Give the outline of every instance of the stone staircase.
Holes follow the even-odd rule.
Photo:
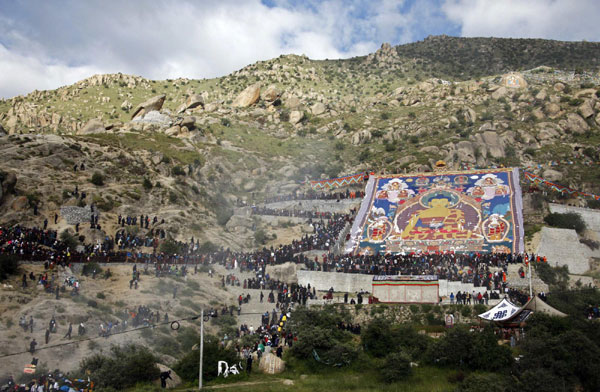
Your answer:
[[[519,289],[523,291],[528,292],[529,288],[529,280],[527,275],[528,271],[528,267],[524,264],[508,264],[507,283],[509,288]],[[531,268],[532,276],[532,284],[534,293],[538,293],[542,291],[548,292],[548,285],[541,280],[536,273],[534,268]],[[520,267],[523,267],[526,273],[525,278],[521,278],[518,272]]]

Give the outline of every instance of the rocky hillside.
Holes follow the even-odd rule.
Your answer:
[[[113,235],[118,215],[155,214],[165,218],[169,235],[181,239],[194,237],[237,248],[250,248],[255,245],[251,230],[241,230],[230,218],[239,199],[251,202],[267,194],[288,193],[298,188],[303,180],[358,172],[362,170],[425,171],[441,158],[454,168],[496,165],[535,167],[533,171],[559,183],[591,192],[599,193],[600,87],[598,63],[599,43],[568,43],[555,41],[433,37],[417,43],[393,47],[386,44],[369,56],[344,60],[317,61],[293,54],[253,64],[224,77],[207,80],[183,79],[156,81],[123,74],[97,75],[65,87],[0,101],[1,146],[0,167],[4,180],[0,222],[41,223],[44,215],[52,218],[61,206],[83,204],[69,194],[77,186],[100,208],[105,232]],[[95,171],[103,178],[102,184],[90,182]],[[38,205],[42,215],[32,216],[32,205]],[[73,166],[83,163],[86,171],[74,171]],[[69,227],[68,222],[60,220],[58,229]],[[549,167],[549,161],[565,162]]]

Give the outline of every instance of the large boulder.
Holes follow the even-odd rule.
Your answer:
[[[272,279],[276,279],[282,282],[290,284],[298,282],[297,275],[297,270],[300,269],[298,264],[291,262],[281,264],[277,265],[268,265],[266,268],[266,272]]]
[[[508,91],[506,87],[503,86],[499,88],[492,93],[492,98],[497,100],[507,95]]]
[[[556,170],[551,169],[547,169],[543,172],[542,176],[546,179],[550,181],[557,182],[562,180],[564,175],[560,172]]]
[[[549,117],[554,118],[560,114],[561,110],[560,106],[556,103],[550,102],[544,106],[544,109],[546,113]]]
[[[186,109],[193,109],[199,106],[204,106],[204,99],[202,95],[196,94],[192,94],[186,99],[185,106],[186,104]]]
[[[469,107],[465,107],[462,111],[462,115],[466,123],[472,124],[476,121],[477,117],[476,113],[473,109]]]
[[[156,96],[138,105],[133,112],[132,119],[138,117],[142,117],[146,114],[152,111],[160,111],[164,103],[166,96],[165,94],[161,94],[163,95]]]
[[[372,139],[372,135],[370,131],[365,129],[365,130],[358,131],[353,134],[352,139],[351,141],[353,145],[358,145],[363,144],[368,142]]]
[[[317,102],[311,107],[311,111],[313,115],[317,116],[322,114],[325,113],[326,109],[326,107],[323,103],[319,102]]]
[[[456,149],[457,157],[459,161],[464,162],[475,163],[476,161],[475,154],[475,150],[473,145],[470,141],[461,141],[456,144]]]
[[[544,88],[543,88],[536,94],[535,99],[540,101],[544,101],[547,99],[548,95],[547,90]]]
[[[482,133],[481,134],[481,140],[485,145],[490,155],[494,158],[500,158],[504,156],[504,148],[502,143],[499,138],[497,133],[492,131],[487,131]]]
[[[77,133],[78,135],[82,135],[102,133],[106,132],[106,129],[104,125],[100,119],[92,119],[87,122],[85,126],[78,130]]]
[[[171,118],[167,115],[155,110],[147,112],[144,116],[139,116],[132,120],[132,123],[140,123],[154,125],[162,128],[170,126],[172,122]]]
[[[285,102],[286,107],[293,109],[297,108],[301,106],[301,102],[300,99],[294,96],[290,96]]]
[[[282,373],[285,369],[285,363],[283,360],[272,353],[265,353],[262,357],[259,364],[259,370],[266,374],[277,374]]]
[[[15,198],[11,206],[12,210],[15,211],[23,211],[28,208],[29,203],[27,197],[25,196],[17,196],[19,197]]]
[[[263,100],[270,103],[275,101],[281,97],[281,92],[276,86],[272,85],[271,85],[262,93],[261,98]]]
[[[302,111],[295,110],[291,112],[289,116],[289,120],[290,124],[294,125],[298,123],[302,120],[304,116],[304,112]]]
[[[502,76],[500,84],[504,87],[511,88],[523,88],[527,87],[527,82],[523,76],[523,75],[519,73],[513,72],[514,73],[509,73]]]
[[[580,134],[584,133],[585,131],[589,130],[589,126],[585,120],[582,117],[575,113],[569,113],[566,120],[560,120],[559,124],[565,131],[569,131],[573,133]]]
[[[179,124],[183,127],[187,127],[189,129],[194,129],[195,125],[196,118],[192,116],[186,116],[181,120],[181,124]]]
[[[254,104],[259,100],[260,96],[260,85],[261,84],[257,83],[249,86],[238,95],[233,102],[231,106],[238,107],[246,107],[250,106]]]
[[[161,373],[171,371],[170,376],[171,378],[166,380],[166,388],[169,389],[175,388],[181,385],[182,383],[182,379],[170,368],[165,365],[158,363],[157,366],[159,369]],[[160,386],[160,379],[155,381],[153,382],[158,386]]]
[[[583,118],[587,118],[591,117],[595,114],[590,100],[586,100],[578,107],[578,111],[579,113]]]
[[[543,141],[551,140],[556,139],[560,137],[560,128],[555,124],[545,122],[547,123],[541,123],[537,125],[540,130],[537,136],[538,140]]]

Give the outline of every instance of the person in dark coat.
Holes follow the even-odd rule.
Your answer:
[[[170,371],[161,372],[160,375],[161,386],[162,388],[166,388],[166,380],[168,379],[172,379],[171,376],[171,371],[169,370]]]

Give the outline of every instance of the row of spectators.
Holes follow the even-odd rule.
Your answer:
[[[265,199],[264,203],[271,203],[296,200],[332,200],[355,199],[363,198],[365,194],[363,190],[352,190],[348,188],[344,191],[329,193],[331,192],[318,192],[313,190],[305,192],[298,192],[291,194],[274,196]]]
[[[278,209],[263,207],[253,206],[251,211],[253,215],[265,215],[274,216],[295,217],[315,219],[334,219],[338,214],[333,213],[329,212],[320,212],[307,210],[283,209]]]
[[[377,275],[437,275],[440,279],[444,279],[466,283],[472,283],[476,286],[483,286],[489,289],[500,289],[502,284],[506,279],[507,268],[509,263],[520,263],[524,260],[522,255],[517,255],[498,253],[478,253],[468,254],[446,253],[418,254],[412,253],[403,255],[378,254],[374,255],[338,255],[328,254],[323,256],[320,264],[317,259],[312,263],[307,263],[310,269],[328,271]]]

